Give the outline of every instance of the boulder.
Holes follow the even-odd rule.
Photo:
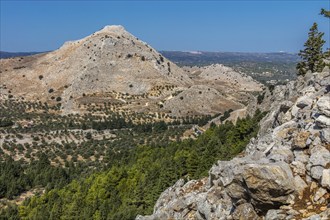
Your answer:
[[[320,181],[323,174],[324,167],[320,166],[312,166],[310,169],[310,171],[311,177],[319,181]]]
[[[212,186],[216,184],[220,184],[219,185],[224,187],[230,184],[234,180],[237,175],[238,177],[241,172],[242,174],[242,166],[247,162],[245,159],[239,158],[234,158],[233,160],[229,161],[218,161],[218,163],[212,166],[212,167],[209,172],[209,185]]]
[[[299,97],[297,101],[296,102],[296,106],[301,109],[302,109],[308,106],[310,107],[312,105],[313,101],[313,99],[306,95]]]
[[[304,163],[303,163],[300,161],[293,161],[291,164],[291,165],[293,172],[299,175],[305,175],[306,171],[306,167],[305,167]]]
[[[322,173],[321,185],[324,187],[325,187],[330,190],[330,169],[324,169]]]
[[[298,175],[294,177],[294,184],[296,187],[296,191],[300,194],[298,195],[302,195],[303,192],[306,187],[308,187],[308,186],[302,178]]]
[[[317,102],[317,107],[320,112],[320,114],[326,115],[326,116],[330,117],[330,97],[328,96],[322,96]]]
[[[322,115],[319,115],[316,119],[316,123],[318,127],[323,128],[329,128],[330,126],[330,118],[326,116]]]
[[[295,148],[302,149],[307,147],[307,141],[310,135],[310,132],[308,131],[302,131],[297,134],[293,136],[292,146],[295,150]]]
[[[224,217],[229,215],[231,210],[232,210],[232,205],[231,200],[225,193],[221,192],[221,188],[216,187],[212,189],[205,193],[203,193],[202,197],[198,195],[195,196],[200,198],[196,199],[197,209],[197,217],[202,215],[203,219],[224,219],[226,218]]]
[[[319,146],[315,146],[311,151],[312,154],[311,155],[309,159],[309,164],[310,162],[312,166],[320,166],[325,167],[329,162],[330,164],[330,153],[325,147]]]
[[[325,128],[321,130],[320,133],[322,142],[330,143],[330,128]]]
[[[299,149],[298,150],[294,150],[293,152],[295,159],[293,160],[301,162],[304,164],[305,164],[309,161],[309,157],[303,150]]]
[[[268,156],[269,160],[274,162],[278,162],[282,161],[287,163],[291,163],[292,162],[294,157],[292,151],[283,147],[284,148],[280,147],[282,148],[272,150],[270,154]]]
[[[262,164],[249,164],[244,167],[244,171],[242,174],[245,183],[250,193],[250,197],[252,198],[252,202],[256,207],[262,211],[271,207],[276,207],[287,203],[288,196],[295,191],[294,180],[291,170],[288,164],[281,162],[276,163]]]
[[[315,93],[316,91],[314,86],[310,86],[306,87],[300,91],[303,95],[311,95]]]
[[[273,140],[279,140],[287,138],[293,134],[297,129],[298,125],[294,120],[291,120],[277,127],[273,130],[272,135]]]

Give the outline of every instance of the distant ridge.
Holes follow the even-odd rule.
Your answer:
[[[46,52],[10,52],[0,51],[0,59],[5,59],[7,58],[20,57],[33,55],[37,54],[44,53]]]
[[[300,60],[298,54],[283,52],[256,53],[254,52],[219,52],[197,51],[160,51],[160,53],[173,62],[180,66],[186,66],[199,65],[203,66],[212,64],[217,63],[228,64],[246,62],[258,62],[291,63],[296,63]]]

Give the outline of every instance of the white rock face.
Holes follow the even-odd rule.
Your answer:
[[[320,112],[325,115],[329,117],[330,117],[330,96],[324,96],[320,98],[317,102],[317,106]]]
[[[330,189],[330,169],[324,169],[323,171],[321,183],[323,187],[326,187],[329,191]]]

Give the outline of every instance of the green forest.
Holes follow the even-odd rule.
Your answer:
[[[20,206],[10,205],[1,211],[0,215],[5,219],[134,219],[137,214],[151,214],[155,203],[161,193],[167,188],[172,185],[180,178],[188,179],[196,179],[206,176],[212,164],[218,160],[228,160],[243,151],[251,137],[257,136],[258,128],[258,123],[265,114],[257,111],[254,116],[243,119],[239,119],[235,125],[230,122],[217,126],[213,125],[195,140],[189,139],[170,143],[166,146],[147,146],[143,145],[131,148],[119,148],[112,156],[106,170],[96,172],[86,177],[76,178],[64,178],[68,172],[79,173],[75,168],[63,170],[59,168],[50,168],[49,162],[44,155],[40,155],[39,161],[35,163],[34,171],[49,173],[42,175],[29,174],[29,172],[21,173],[15,169],[17,165],[13,162],[9,165],[1,165],[1,172],[5,169],[12,169],[12,177],[1,176],[2,180],[9,177],[13,182],[16,176],[31,175],[35,178],[22,178],[23,186],[25,181],[34,181],[38,182],[46,181],[50,183],[60,179],[62,183],[55,183],[57,188],[46,190],[45,194],[28,199]],[[6,192],[5,187],[12,185],[7,181],[9,185],[1,186],[2,193]]]

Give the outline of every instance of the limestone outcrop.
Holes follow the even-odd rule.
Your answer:
[[[137,220],[168,219],[263,219],[267,220],[276,219],[330,219],[330,142],[329,138],[330,128],[330,71],[326,67],[322,73],[308,73],[294,82],[290,82],[284,86],[275,87],[268,115],[261,122],[258,136],[250,141],[243,156],[235,158],[229,161],[219,161],[210,169],[208,177],[200,180],[192,180],[186,183],[182,179],[162,193],[154,208],[154,213],[149,216],[137,216]]]

